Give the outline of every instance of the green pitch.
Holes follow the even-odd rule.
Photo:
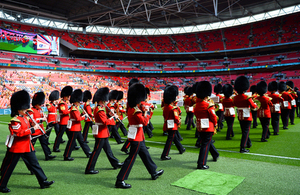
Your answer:
[[[94,175],[84,175],[85,167],[88,161],[82,150],[73,151],[72,156],[76,160],[69,162],[63,161],[63,152],[66,146],[66,143],[60,145],[61,153],[51,153],[58,157],[51,161],[45,161],[43,151],[38,141],[35,146],[38,160],[49,180],[55,180],[55,183],[48,189],[41,190],[34,175],[30,175],[23,162],[19,162],[11,177],[8,186],[12,191],[13,194],[152,194],[205,194],[185,188],[178,187],[171,185],[173,183],[196,171],[199,149],[194,146],[196,141],[195,134],[195,129],[185,131],[186,125],[182,124],[180,132],[184,139],[182,143],[187,150],[184,154],[180,155],[175,146],[172,146],[170,153],[172,160],[168,161],[161,161],[160,158],[167,136],[162,136],[162,129],[163,123],[162,112],[160,108],[155,110],[152,120],[154,126],[153,137],[149,139],[146,134],[146,145],[150,147],[149,151],[153,160],[157,165],[159,169],[164,169],[164,174],[154,182],[144,166],[140,158],[138,157],[126,182],[132,185],[132,188],[126,190],[113,188],[119,170],[115,170],[111,167],[103,150],[102,150],[95,168],[101,173]],[[299,182],[300,168],[300,150],[298,144],[300,133],[300,119],[296,117],[295,121],[296,125],[289,125],[289,130],[282,130],[282,125],[280,125],[279,137],[271,135],[268,141],[264,143],[260,142],[262,130],[258,119],[259,128],[250,130],[250,136],[253,145],[250,149],[250,154],[239,154],[239,147],[241,136],[238,120],[235,120],[234,129],[235,137],[231,140],[226,140],[226,124],[224,121],[224,128],[213,137],[216,147],[219,151],[220,157],[217,162],[213,162],[209,154],[207,164],[211,167],[206,171],[246,178],[228,194],[300,194]],[[4,157],[6,149],[4,143],[8,134],[7,123],[11,117],[0,115],[0,162]],[[125,160],[127,156],[120,151],[122,145],[118,145],[114,139],[110,138],[110,143],[114,154],[121,162]],[[55,134],[53,129],[50,138],[50,149],[52,150]],[[89,147],[93,150],[94,140],[92,135],[89,135]],[[185,112],[183,111],[182,120],[184,124]],[[198,185],[207,185],[211,180]],[[270,125],[271,133],[274,133]],[[68,140],[65,134],[64,139]],[[216,183],[221,182],[216,179]],[[127,124],[126,119],[123,123]]]
[[[18,45],[12,44],[10,44],[6,42],[0,42],[0,48],[3,50],[19,52],[30,53],[36,54],[37,52],[37,51],[33,49],[33,43],[32,41],[28,41],[30,42],[24,47],[22,47],[22,44],[16,44]]]

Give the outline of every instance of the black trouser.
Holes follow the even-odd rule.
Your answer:
[[[68,125],[59,125],[59,131],[58,135],[57,135],[54,143],[53,150],[58,150],[60,145],[61,144],[63,135],[66,130],[67,126]]]
[[[280,113],[271,113],[271,124],[274,131],[274,135],[278,134],[279,130],[279,125]]]
[[[118,144],[122,143],[121,142],[121,138],[118,132],[117,126],[115,125],[108,125],[108,127],[110,131],[112,136],[114,137]]]
[[[147,137],[152,137],[153,135],[151,130],[149,126],[147,125],[142,127],[144,128],[143,129],[144,133],[145,133],[149,136]]]
[[[251,125],[251,121],[245,121],[241,120],[239,121],[242,132],[242,136],[240,146],[240,148],[250,147],[252,145],[251,141],[249,137],[249,133]]]
[[[222,124],[223,118],[223,116],[224,112],[222,111],[217,111],[216,114],[218,117],[217,126],[217,130],[219,130],[223,128],[223,122]]]
[[[296,107],[293,107],[292,105],[292,110],[291,108],[289,116],[290,120],[290,123],[293,124],[294,124],[295,113]]]
[[[178,138],[176,133],[177,129],[176,131],[172,130],[168,130],[168,137],[166,141],[164,149],[162,154],[161,157],[162,158],[169,155],[169,152],[172,145],[172,142],[174,142],[179,152],[182,153],[183,151],[183,147],[179,140],[179,138]]]
[[[155,130],[154,129],[153,125],[151,121],[150,119],[148,125],[151,131]]]
[[[43,181],[47,180],[47,178],[38,162],[34,151],[25,153],[14,153],[7,151],[6,155],[4,159],[6,159],[3,166],[3,171],[1,171],[1,174],[0,187],[3,188],[7,187],[7,184],[12,173],[18,162],[20,158],[21,157],[25,159],[28,163],[30,167],[30,170],[32,170],[36,177],[41,187],[43,186]]]
[[[251,110],[253,120],[252,123],[252,125],[253,123],[252,128],[256,128],[258,126],[257,119],[257,111],[255,111]]]
[[[125,151],[129,149],[130,145],[131,142],[127,139],[123,145],[121,149],[121,151]]]
[[[46,130],[48,130],[47,132],[46,133],[48,137],[50,137],[51,132],[53,127],[54,127],[54,128],[56,135],[57,136],[59,132],[59,124],[57,123],[53,123],[55,124],[51,124],[51,126],[48,126],[47,125]],[[49,130],[47,129],[49,128],[51,127],[51,130]],[[48,143],[49,141],[49,140],[48,138]]]
[[[117,125],[117,129],[119,129],[120,128],[124,136],[127,136],[128,132],[127,134],[127,130],[123,123],[119,122],[117,122],[116,125]]]
[[[296,106],[297,104],[296,111],[297,117],[300,117],[300,111],[299,113],[300,107],[300,102],[297,102]]]
[[[201,147],[200,150],[197,164],[200,166],[206,165],[208,153],[210,150],[210,152],[213,157],[213,158],[217,158],[219,155],[219,154],[214,145],[211,141],[212,141],[212,137],[214,133],[212,132],[200,132],[200,143]]]
[[[87,157],[89,156],[90,149],[88,145],[84,142],[81,132],[82,131],[69,131],[68,136],[69,139],[65,150],[64,153],[64,157],[66,158],[70,157],[73,150],[75,146],[76,140],[76,138],[80,145]]]
[[[195,127],[194,120],[193,122],[194,113],[192,112],[187,112],[188,120],[187,124],[187,128],[185,129],[190,130],[191,128],[191,124],[193,128]]]
[[[236,117],[224,117],[227,124],[227,131],[226,138],[230,138],[231,135],[233,137],[234,136],[233,127],[234,122],[235,118]]]
[[[139,155],[148,171],[151,175],[156,173],[157,166],[156,165],[153,161],[145,145],[145,141],[130,141],[130,144],[131,146],[129,155],[124,162],[124,164],[121,169],[117,177],[118,180],[126,180],[128,177],[138,154],[140,154]]]
[[[102,148],[103,148],[106,154],[106,155],[112,166],[112,167],[117,168],[118,166],[118,159],[114,156],[109,143],[108,138],[95,138],[95,142],[94,149],[90,157],[85,171],[87,172],[93,170],[94,170],[97,160],[101,152]]]
[[[288,126],[288,121],[289,117],[290,109],[282,109],[281,112],[281,118],[283,125],[284,128],[287,128]]]
[[[48,160],[48,155],[52,154],[51,153],[51,151],[49,147],[48,146],[48,139],[45,138],[45,135],[42,135],[36,138],[31,140],[33,145],[35,145],[37,139],[38,139],[41,145],[45,155],[46,160]]]
[[[269,129],[270,118],[259,118],[262,126],[263,131],[262,132],[262,138],[260,139],[264,140],[268,138],[270,134]]]
[[[85,122],[85,123],[82,135],[83,137],[83,139],[86,143],[87,140],[89,129],[92,128],[92,124],[94,123],[90,122]]]

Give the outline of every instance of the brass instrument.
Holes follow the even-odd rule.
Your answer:
[[[48,136],[37,122],[32,118],[28,112],[26,112],[26,115],[32,120],[34,124],[39,126],[39,129],[45,137],[47,140]]]
[[[257,106],[257,108],[251,110],[256,111],[261,107],[261,102],[259,100],[255,99],[253,101]]]
[[[115,118],[123,125],[124,125],[124,128],[125,126],[121,119],[119,117]],[[105,103],[106,108],[113,114],[116,114],[108,107]]]
[[[84,107],[81,106],[83,105],[80,106],[83,111],[85,114],[85,116],[86,114],[89,119],[90,120],[91,120],[94,125],[94,121],[89,115],[84,108]]]

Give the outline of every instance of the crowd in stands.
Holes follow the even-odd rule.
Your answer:
[[[184,35],[175,35],[169,36],[165,35],[161,36],[126,36],[91,34],[86,34],[56,30],[51,28],[35,27],[27,25],[8,22],[6,21],[0,21],[3,28],[10,28],[16,30],[28,32],[52,35],[57,36],[77,47],[84,48],[137,52],[154,52],[167,53],[212,51],[235,49],[254,47],[291,42],[300,41],[300,33],[298,30],[300,26],[299,22],[300,18],[300,13],[289,15],[240,26],[204,32],[192,33]]]

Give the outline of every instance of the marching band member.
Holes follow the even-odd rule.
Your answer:
[[[119,160],[114,156],[110,146],[109,141],[108,139],[110,135],[108,130],[107,125],[115,125],[114,116],[109,118],[107,116],[105,112],[105,102],[109,100],[108,99],[109,90],[107,87],[103,88],[98,89],[93,98],[93,103],[97,103],[97,105],[94,110],[95,121],[95,125],[93,127],[93,135],[95,138],[95,142],[94,149],[89,159],[85,172],[85,174],[96,174],[100,172],[94,169],[98,158],[101,152],[102,148],[103,148],[106,154],[106,155],[112,166],[112,167],[116,169],[121,167],[124,163],[119,163]]]
[[[185,104],[185,99],[190,96],[187,95],[187,91],[188,87],[187,85],[185,88],[184,86],[184,93],[185,95],[183,97],[183,101]],[[188,120],[187,114],[185,120],[185,126],[187,124]],[[186,106],[184,103],[184,108]]]
[[[274,131],[274,135],[280,135],[278,134],[279,130],[279,123],[281,111],[280,105],[283,101],[283,98],[282,100],[281,95],[274,93],[277,92],[278,86],[277,82],[275,81],[273,81],[268,84],[268,91],[270,92],[269,97],[273,99],[271,100],[273,105],[271,108],[271,123]]]
[[[224,117],[227,124],[227,129],[226,140],[231,140],[232,138],[230,137],[234,137],[233,127],[235,116],[235,112],[233,100],[231,97],[233,93],[233,89],[232,85],[228,84],[225,84],[222,89],[223,92],[225,97],[221,100],[225,110],[224,113]]]
[[[58,105],[59,115],[59,132],[56,138],[54,143],[53,150],[55,152],[60,152],[59,147],[62,142],[62,138],[64,133],[67,129],[67,124],[69,119],[69,115],[70,111],[67,104],[69,100],[73,90],[74,89],[70,86],[66,86],[62,89],[61,94],[61,99]],[[68,135],[68,132],[67,133]]]
[[[180,142],[179,138],[177,136],[176,131],[178,131],[178,125],[181,123],[179,114],[177,108],[177,106],[175,106],[176,97],[178,96],[178,87],[174,85],[167,87],[164,91],[163,97],[164,99],[165,105],[163,109],[164,124],[164,128],[162,129],[166,129],[168,132],[168,136],[163,152],[161,156],[161,160],[169,160],[172,158],[168,156],[173,141],[174,142],[180,154],[184,153],[186,149],[184,148]]]
[[[153,161],[145,145],[145,139],[143,131],[143,126],[148,124],[150,116],[145,112],[144,117],[142,112],[139,108],[141,101],[144,101],[146,97],[146,93],[145,88],[142,84],[136,83],[131,86],[128,91],[127,100],[128,98],[128,105],[127,110],[129,125],[128,139],[131,146],[129,155],[126,159],[117,177],[117,180],[115,184],[116,188],[131,188],[131,185],[124,182],[128,177],[130,173],[132,167],[138,154],[146,167],[152,178],[152,180],[156,180],[159,176],[163,174],[163,170],[156,171],[157,167]]]
[[[93,120],[92,122],[94,115],[93,117],[92,109],[90,105],[90,100],[92,99],[92,95],[90,91],[89,90],[85,90],[83,93],[83,102],[85,102],[83,108],[88,115],[87,119],[85,119],[85,123],[82,135],[83,136],[83,140],[87,143],[90,143],[87,140],[89,129],[92,128],[93,122]]]
[[[142,101],[141,104],[140,108],[144,114],[144,112],[149,112],[150,117],[149,122],[146,126],[143,127],[144,133],[148,133],[147,134],[149,138],[153,137],[152,129],[151,128],[149,124],[151,123],[150,119],[152,118],[154,106],[151,104],[147,102],[148,98],[150,94],[150,92],[149,88],[145,88],[146,90],[146,96],[147,96],[145,101]]]
[[[112,90],[109,94],[109,102],[106,107],[106,113],[109,118],[115,114],[115,110],[114,108],[116,99],[117,99],[119,94],[117,90]],[[116,124],[114,125],[109,125],[108,127],[111,133],[111,136],[114,137],[118,144],[125,143],[123,142],[125,141],[121,140],[121,136],[119,135],[118,130]]]
[[[200,141],[201,145],[198,159],[197,164],[197,169],[207,169],[210,167],[206,165],[207,160],[208,152],[209,150],[215,162],[218,160],[219,154],[212,142],[212,136],[216,133],[217,119],[214,108],[214,103],[208,102],[208,98],[211,94],[212,88],[211,84],[207,81],[202,81],[197,84],[196,95],[197,101],[194,109],[197,123],[197,131],[200,132]]]
[[[250,148],[252,145],[251,141],[249,137],[249,133],[251,125],[252,118],[252,114],[250,111],[251,107],[253,109],[257,108],[257,105],[253,102],[252,98],[244,94],[249,88],[249,80],[244,76],[239,76],[235,81],[234,88],[238,94],[233,99],[234,105],[237,107],[238,111],[238,117],[240,125],[242,132],[242,136],[240,146],[240,153],[245,153],[249,152],[249,150],[244,148]]]
[[[82,148],[87,157],[89,158],[91,153],[90,150],[89,146],[84,141],[81,132],[82,128],[81,125],[81,121],[87,118],[87,115],[81,115],[80,111],[79,110],[80,102],[81,102],[83,98],[83,94],[81,90],[82,89],[77,89],[72,92],[70,99],[70,103],[72,104],[70,111],[70,119],[68,122],[67,128],[69,129],[68,139],[69,139],[63,156],[65,161],[73,161],[74,159],[75,158],[71,158],[71,154],[75,145],[76,138]]]
[[[50,160],[56,157],[51,155],[51,151],[49,147],[48,146],[48,141],[44,135],[46,132],[45,132],[43,122],[47,120],[43,113],[42,106],[44,104],[45,100],[45,96],[44,92],[39,92],[35,93],[32,99],[32,108],[28,110],[28,114],[40,125],[40,130],[32,134],[32,136],[40,136],[31,140],[33,145],[35,145],[37,139],[38,139],[41,145],[45,155],[45,160]],[[43,130],[44,132],[40,132]]]
[[[295,110],[297,106],[296,101],[298,98],[297,94],[294,90],[294,85],[293,81],[287,81],[286,84],[288,89],[287,90],[291,95],[293,98],[293,100],[291,100],[291,110],[289,116],[291,125],[294,125],[295,111]]]
[[[9,138],[6,143],[8,149],[6,153],[5,160],[3,163],[3,171],[1,171],[0,192],[5,193],[11,192],[7,187],[7,184],[13,171],[21,157],[26,160],[29,164],[38,181],[41,188],[47,188],[55,182],[53,181],[47,181],[47,178],[36,157],[34,148],[31,141],[31,136],[35,131],[39,131],[39,126],[37,123],[35,126],[31,127],[26,115],[26,111],[30,106],[30,97],[28,93],[24,90],[13,93],[10,101],[11,109],[11,117],[13,117],[8,125],[10,133]]]
[[[258,110],[254,109],[255,110],[251,109],[252,117],[253,119],[252,124],[252,128],[256,128],[258,126],[257,119],[257,111]],[[250,92],[252,92],[252,97],[254,100],[257,96],[257,87],[256,85],[252,85],[250,88]]]
[[[223,123],[222,122],[223,120],[224,110],[222,102],[222,99],[225,98],[221,95],[222,91],[222,85],[220,83],[214,86],[214,92],[215,92],[217,97],[219,97],[219,102],[214,102],[217,103],[219,107],[218,111],[216,111],[216,115],[218,116],[218,122],[217,129],[218,133],[223,127]]]
[[[281,95],[281,96],[283,99],[283,101],[281,107],[281,118],[283,126],[283,129],[288,129],[288,125],[289,115],[292,107],[291,106],[291,102],[293,99],[293,98],[290,93],[286,92],[287,86],[286,88],[286,83],[285,83],[282,81],[281,81],[278,86],[278,90]]]
[[[195,125],[193,119],[194,115],[193,106],[194,104],[192,100],[193,96],[192,98],[193,93],[193,89],[194,88],[190,87],[186,90],[186,95],[188,95],[188,98],[187,96],[184,103],[187,116],[188,120],[187,118],[187,126],[186,130],[191,130],[191,126],[195,127]]]
[[[257,85],[257,92],[259,96],[255,98],[257,99],[256,100],[260,101],[261,105],[259,109],[257,110],[258,118],[259,118],[263,129],[261,141],[263,142],[267,142],[266,138],[267,139],[268,139],[270,134],[269,127],[271,115],[271,113],[270,109],[273,105],[273,104],[270,97],[266,97],[265,94],[267,91],[267,83],[264,81],[260,81]]]
[[[54,127],[54,128],[56,135],[57,136],[59,132],[58,116],[57,113],[57,101],[59,98],[59,91],[57,90],[55,90],[50,93],[49,98],[50,103],[47,103],[46,106],[48,111],[48,115],[47,120],[48,125],[46,129],[48,129],[50,127]],[[49,138],[50,136],[51,130],[46,133],[47,134]]]
[[[120,122],[124,119],[123,114],[127,112],[126,111],[121,104],[121,100],[123,99],[124,95],[123,91],[118,91],[117,103],[116,101],[114,108],[115,106],[116,115],[117,113],[119,120],[118,118],[116,122],[117,128],[117,129],[120,128],[124,136],[127,136],[127,130],[123,123],[122,122]],[[120,119],[121,121],[119,121]]]

